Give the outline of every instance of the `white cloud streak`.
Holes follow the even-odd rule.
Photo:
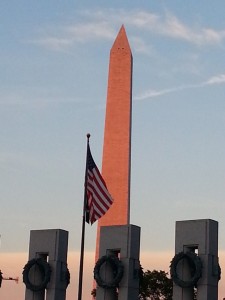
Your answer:
[[[77,44],[84,44],[89,43],[93,41],[100,40],[111,40],[115,38],[116,32],[111,25],[104,21],[96,21],[94,22],[90,20],[90,22],[80,23],[73,25],[62,27],[59,34],[55,37],[55,33],[49,33],[43,37],[39,39],[31,40],[31,43],[40,45],[55,51],[61,51],[69,48]]]
[[[0,106],[21,106],[37,108],[42,109],[50,105],[58,105],[68,103],[85,103],[84,99],[69,98],[51,97],[39,97],[32,99],[25,95],[12,94],[10,95],[0,95]],[[195,84],[186,84],[176,87],[158,90],[148,90],[140,94],[133,97],[133,99],[139,101],[166,95],[167,94],[173,93],[189,89],[201,88],[201,87],[217,85],[225,84],[225,74],[218,74],[220,75],[213,76],[205,81]]]
[[[220,84],[224,84],[225,82],[225,74],[223,74],[216,76],[212,77],[205,82],[204,85],[209,85]]]
[[[216,30],[212,28],[202,27],[199,25],[194,27],[184,23],[171,13],[166,13],[163,15],[159,15],[145,11],[134,11],[114,10],[110,10],[105,10],[91,11],[91,13],[87,11],[81,13],[82,19],[83,20],[69,26],[62,26],[58,32],[58,36],[52,29],[52,32],[45,33],[45,36],[39,38],[31,41],[31,42],[57,51],[68,48],[81,43],[89,43],[98,40],[112,40],[114,39],[119,26],[123,23],[126,27],[131,28],[134,36],[133,39],[138,42],[133,46],[137,46],[137,51],[142,52],[140,51],[146,52],[147,46],[144,37],[140,38],[140,29],[143,34],[148,33],[154,35],[166,37],[177,40],[183,41],[197,46],[212,45],[219,45],[225,40],[225,30]]]
[[[197,84],[191,84],[183,85],[176,87],[166,89],[158,90],[149,90],[139,95],[135,96],[134,95],[134,100],[145,100],[151,98],[162,96],[166,94],[174,93],[177,92],[189,89],[199,88],[207,86],[217,85],[221,84],[225,84],[225,74],[219,74],[221,75],[214,76],[203,82],[201,82]]]
[[[163,35],[176,39],[182,40],[199,46],[219,44],[222,42],[225,37],[225,30],[219,31],[209,28],[193,28],[186,25],[176,17],[170,14],[165,17],[165,19],[161,22],[157,24],[156,23],[156,28],[157,32]]]

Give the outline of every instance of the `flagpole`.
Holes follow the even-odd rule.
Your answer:
[[[87,181],[87,153],[86,155],[86,162],[85,177],[84,194],[83,213],[82,220],[82,224],[81,243],[80,260],[79,277],[78,296],[78,300],[82,300],[82,294],[83,276],[83,271],[84,255],[84,251],[85,233],[85,221],[86,203],[86,199]],[[87,134],[87,147],[88,149],[90,134]]]

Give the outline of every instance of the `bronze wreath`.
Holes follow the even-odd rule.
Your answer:
[[[212,274],[212,276],[216,277],[219,282],[221,278],[221,268],[219,264],[219,262],[217,265],[213,267]]]
[[[62,263],[61,268],[60,281],[61,281],[65,284],[65,288],[67,288],[70,283],[70,273],[66,263]]]
[[[66,286],[67,288],[70,283],[70,273],[68,268],[67,267],[66,276]]]
[[[94,268],[94,278],[99,286],[105,288],[105,289],[116,288],[121,280],[123,276],[124,268],[122,262],[115,256],[113,255],[109,255],[111,256],[102,256],[97,262]],[[112,281],[108,282],[104,281],[101,277],[100,274],[100,270],[102,266],[105,263],[109,263],[112,269],[113,273],[113,277]]]
[[[49,281],[50,281],[51,271],[50,265],[45,260],[41,258],[36,258],[38,259],[33,259],[29,261],[28,262],[24,267],[23,274],[23,281],[26,286],[26,288],[31,290],[34,291],[40,291],[45,289]],[[29,277],[29,273],[31,269],[33,266],[37,266],[39,268],[42,278],[42,282],[38,285],[33,284],[30,280]]]
[[[221,268],[218,262],[217,276],[218,281],[220,281],[221,277]]]
[[[177,254],[176,254],[172,260],[171,263],[170,267],[170,271],[171,277],[175,284],[179,286],[184,288],[191,287],[195,286],[202,274],[202,264],[200,258],[193,252],[189,252],[183,253],[185,252],[181,252]],[[187,281],[180,279],[177,273],[177,266],[179,262],[184,259],[187,259],[189,265],[191,269],[191,279]]]
[[[66,289],[70,283],[70,273],[68,268],[66,264],[66,270],[65,271],[61,273],[61,280],[65,282],[66,286]]]

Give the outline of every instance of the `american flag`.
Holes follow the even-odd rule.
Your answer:
[[[86,178],[85,186],[86,192],[85,190],[86,198],[86,222],[92,224],[104,215],[113,203],[113,200],[107,189],[106,184],[97,167],[94,161],[90,149],[88,142],[87,149],[87,153]]]

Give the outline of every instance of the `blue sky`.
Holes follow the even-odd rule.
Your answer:
[[[132,135],[131,223],[142,227],[141,248],[145,251],[174,250],[174,229],[176,220],[211,218],[219,222],[219,248],[225,250],[225,200],[225,103],[224,99],[225,75],[224,53],[225,43],[225,3],[221,1],[210,2],[189,0],[185,3],[177,1],[84,1],[4,1],[0,3],[1,36],[0,59],[0,187],[1,252],[27,251],[30,229],[57,228],[68,230],[70,235],[69,244],[71,250],[79,250],[81,225],[86,147],[86,133],[90,131],[92,155],[101,169],[109,54],[110,49],[122,24],[125,26],[133,55],[133,112]],[[86,250],[95,249],[96,225],[87,227]]]

